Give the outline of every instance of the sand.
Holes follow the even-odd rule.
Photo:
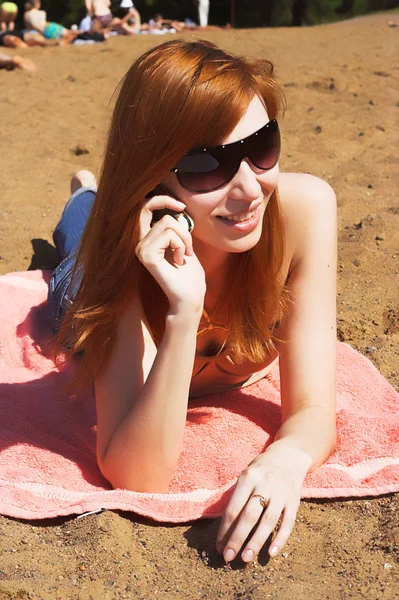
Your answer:
[[[0,516],[0,599],[174,599],[178,598],[251,600],[280,599],[399,599],[399,494],[384,497],[342,501],[303,502],[299,510],[297,524],[283,554],[269,562],[262,551],[258,562],[246,566],[238,560],[227,567],[216,553],[214,543],[219,521],[206,520],[177,526],[162,526],[128,513],[107,512],[87,517],[25,522]],[[273,59],[289,105],[282,123],[283,139],[282,170],[310,172],[327,180],[336,191],[339,207],[339,278],[338,311],[339,337],[367,355],[393,385],[398,387],[398,355],[399,333],[398,290],[399,213],[395,122],[399,111],[397,55],[399,28],[387,27],[388,15],[376,15],[330,25],[296,29],[264,29],[211,32],[201,36],[235,51]],[[78,168],[99,169],[112,92],[134,57],[166,38],[144,37],[133,39],[112,38],[104,45],[25,50],[19,53],[37,62],[37,74],[0,71],[2,130],[0,142],[0,273],[33,268],[51,268],[57,259],[50,236],[68,195],[70,175]]]

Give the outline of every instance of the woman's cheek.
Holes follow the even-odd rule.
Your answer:
[[[279,169],[279,163],[271,170],[266,172],[260,177],[259,181],[264,191],[264,196],[269,196],[273,193],[276,188],[278,184],[280,172]]]
[[[187,212],[191,215],[194,220],[207,220],[211,216],[214,211],[217,212],[217,208],[222,200],[224,195],[216,192],[210,192],[199,195],[192,195],[184,201],[187,207]]]

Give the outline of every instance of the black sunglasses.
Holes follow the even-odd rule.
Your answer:
[[[171,171],[175,172],[180,185],[187,190],[196,193],[204,193],[216,190],[231,181],[239,169],[242,160],[247,157],[256,168],[263,170],[270,170],[277,164],[280,152],[280,133],[277,120],[273,119],[260,129],[244,139],[229,144],[203,148],[194,148],[182,157]]]

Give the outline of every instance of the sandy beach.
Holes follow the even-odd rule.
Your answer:
[[[0,600],[26,600],[196,599],[266,600],[345,599],[395,600],[399,598],[399,494],[377,498],[301,502],[297,524],[283,554],[269,561],[263,551],[256,562],[246,566],[238,560],[226,566],[213,545],[220,520],[204,520],[183,525],[160,525],[130,513],[107,511],[99,515],[26,522],[0,516]],[[236,52],[271,58],[287,98],[287,112],[281,120],[282,144],[281,170],[309,172],[327,180],[337,193],[339,210],[338,336],[368,357],[394,387],[399,388],[399,320],[398,287],[399,224],[397,130],[399,108],[397,55],[399,27],[388,27],[389,14],[380,14],[312,28],[297,28],[214,31],[200,35]],[[17,52],[36,61],[37,73],[0,71],[2,130],[0,147],[0,274],[37,268],[53,269],[58,258],[50,237],[69,193],[69,179],[75,170],[86,167],[98,173],[115,87],[134,58],[154,45],[172,37],[140,36],[133,38],[113,37],[104,44],[50,48],[31,48]]]

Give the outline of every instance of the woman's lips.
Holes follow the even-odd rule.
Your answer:
[[[260,217],[260,210],[261,204],[256,209],[248,212],[248,218],[243,214],[240,218],[244,217],[243,220],[236,221],[225,217],[219,216],[217,217],[220,222],[229,227],[241,232],[248,233],[255,229],[258,224]]]

